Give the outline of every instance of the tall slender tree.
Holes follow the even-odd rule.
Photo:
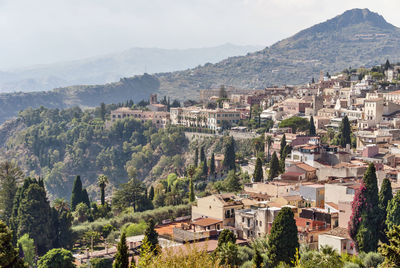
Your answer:
[[[225,170],[229,171],[230,170],[236,170],[235,159],[235,144],[234,140],[232,136],[230,136],[225,139],[225,143],[224,158],[223,165],[225,169]]]
[[[253,175],[253,181],[256,182],[262,182],[264,178],[263,175],[262,161],[261,158],[258,157],[256,161],[255,169]]]
[[[216,171],[215,160],[215,156],[213,152],[211,156],[210,163],[209,172],[211,176],[214,176]]]
[[[284,133],[281,139],[280,146],[280,157],[284,152],[285,147],[287,144],[286,139],[286,135]]]
[[[146,230],[145,231],[145,236],[147,239],[149,241],[151,250],[157,255],[160,251],[159,246],[158,235],[157,231],[155,229],[155,223],[153,219],[149,219],[149,224]]]
[[[362,183],[354,198],[352,205],[352,213],[349,224],[349,232],[351,237],[355,243],[357,250],[366,252],[375,251],[377,250],[379,238],[379,231],[382,215],[379,205],[378,190],[375,167],[373,163],[370,163],[364,175]]]
[[[105,121],[106,111],[106,107],[105,103],[102,102],[100,105],[100,117],[102,121]]]
[[[16,194],[18,186],[23,180],[23,172],[15,163],[6,161],[0,164],[0,219],[4,220],[6,224],[10,224],[10,219],[12,215],[13,206],[14,198]]]
[[[73,185],[72,193],[71,198],[71,210],[74,211],[77,205],[82,202],[83,198],[82,197],[82,184],[79,174],[75,179]]]
[[[386,221],[387,229],[390,230],[395,226],[398,225],[400,225],[400,192],[397,192],[395,196],[388,202],[387,211],[387,216]]]
[[[89,209],[90,207],[90,202],[88,194],[86,188],[82,190],[82,202],[88,206]]]
[[[127,233],[123,232],[120,238],[120,240],[117,246],[117,252],[115,256],[115,259],[113,264],[113,268],[128,268],[129,266],[129,257],[128,248],[126,240],[126,234]]]
[[[347,114],[342,120],[340,127],[339,140],[339,145],[344,148],[347,144],[351,145],[351,128],[350,123],[348,119]]]
[[[267,162],[270,162],[271,157],[270,152],[271,146],[273,143],[273,141],[272,136],[268,135],[266,137],[267,153]]]
[[[201,163],[205,161],[206,157],[205,154],[204,147],[203,145],[200,149],[200,161]]]
[[[194,162],[194,166],[197,167],[198,166],[199,158],[198,159],[199,155],[199,152],[197,146],[195,149]]]
[[[108,177],[104,175],[100,175],[98,178],[98,184],[100,188],[101,194],[101,205],[105,205],[105,188],[106,186],[109,182]]]
[[[311,136],[315,136],[316,134],[316,130],[314,122],[314,119],[312,115],[310,118],[310,124],[309,135]]]
[[[202,165],[202,174],[204,177],[208,177],[208,170],[207,161],[205,158]]]
[[[189,201],[192,202],[195,200],[194,188],[193,181],[192,177],[190,177],[189,182]]]
[[[268,179],[271,180],[278,176],[279,174],[280,167],[278,158],[277,157],[276,153],[275,151],[272,155],[271,160],[269,166],[269,168]]]
[[[155,187],[151,186],[149,192],[149,196],[148,197],[152,202],[154,200],[155,190],[154,192],[154,188]]]
[[[387,213],[387,209],[389,201],[393,198],[391,183],[389,179],[385,178],[382,183],[380,192],[379,193],[379,206],[381,210],[382,216],[381,220],[380,233],[380,238],[381,242],[386,243],[388,243],[387,234],[386,236],[387,228],[386,223]]]
[[[284,262],[290,265],[294,261],[295,255],[299,247],[298,234],[296,223],[292,210],[288,207],[283,207],[280,211],[277,216],[274,220],[272,226],[268,241],[268,257],[272,267],[276,267],[280,262]]]

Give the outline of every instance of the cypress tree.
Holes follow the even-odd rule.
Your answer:
[[[47,199],[44,187],[40,186],[39,183],[34,181],[29,186],[23,193],[18,209],[18,215],[15,221],[15,224],[18,238],[27,233],[34,240],[39,256],[45,253],[57,242],[57,233],[54,224],[54,219],[50,205]]]
[[[155,195],[154,191],[154,187],[152,186],[151,185],[148,197],[152,202],[154,198],[154,193]]]
[[[387,229],[390,231],[394,226],[399,225],[400,225],[400,192],[397,192],[395,196],[388,202],[387,211],[387,216],[386,221]]]
[[[71,210],[74,211],[77,205],[83,201],[82,194],[82,184],[79,174],[75,179],[73,185],[72,193],[71,198]]]
[[[194,187],[192,178],[190,176],[189,183],[189,202],[193,202],[195,200]]]
[[[81,202],[87,205],[89,209],[90,207],[90,202],[87,191],[86,189],[83,189],[82,194],[82,198]]]
[[[215,161],[215,156],[213,152],[211,156],[210,163],[209,172],[211,176],[215,174],[216,170]]]
[[[340,127],[340,132],[339,143],[341,147],[345,148],[347,144],[350,144],[351,146],[351,128],[350,123],[347,116],[345,116],[342,120]]]
[[[277,216],[274,220],[272,226],[268,241],[268,253],[269,260],[272,266],[275,267],[281,262],[284,262],[288,264],[291,264],[295,257],[296,252],[299,247],[298,234],[296,223],[292,210],[288,207],[283,207],[280,211]]]
[[[106,110],[106,106],[105,103],[101,103],[100,108],[100,117],[102,121],[105,121]]]
[[[197,146],[195,149],[194,162],[194,166],[197,167],[198,165],[198,163],[199,161],[198,162],[199,158],[198,160],[199,152]]]
[[[153,252],[157,255],[159,252],[159,247],[158,234],[155,230],[155,224],[153,219],[149,219],[149,224],[146,230],[145,231],[145,236],[150,244],[150,247]]]
[[[109,181],[107,177],[108,176],[102,175],[101,174],[98,178],[98,184],[100,188],[101,194],[101,205],[105,206],[105,188]]]
[[[279,175],[280,166],[279,161],[277,157],[276,153],[275,151],[272,155],[270,163],[270,167],[268,175],[268,179],[271,180]]]
[[[21,268],[25,267],[24,264],[23,260],[19,257],[19,254],[15,249],[13,245],[13,240],[12,233],[5,224],[5,223],[0,220],[0,267],[10,267]]]
[[[280,157],[284,152],[286,144],[287,146],[286,138],[285,134],[283,134],[280,145]]]
[[[314,119],[312,115],[310,118],[310,124],[309,135],[311,136],[315,136],[316,134],[316,130],[314,122]]]
[[[202,172],[203,176],[208,177],[208,170],[207,161],[208,160],[204,159],[202,167]]]
[[[368,252],[377,250],[379,238],[379,231],[382,215],[379,205],[378,190],[377,181],[374,164],[370,163],[364,175],[362,183],[354,198],[352,205],[353,212],[349,224],[349,229],[350,235],[354,242],[358,251]]]
[[[225,170],[229,171],[230,170],[236,170],[235,161],[235,144],[234,140],[232,136],[226,138],[225,143],[224,158],[223,165],[225,169]]]
[[[239,176],[236,174],[234,170],[230,170],[224,182],[226,190],[229,192],[237,192],[241,190],[242,189],[242,185],[241,185]]]
[[[262,182],[263,180],[263,173],[262,162],[261,158],[258,157],[256,161],[255,170],[254,169],[253,180],[255,182]]]
[[[113,268],[128,268],[129,266],[129,258],[128,247],[126,241],[126,234],[127,233],[123,232],[120,238],[120,240],[117,246],[117,252],[115,256],[115,260],[113,264]]]
[[[206,158],[204,148],[204,147],[203,145],[200,149],[200,162],[204,162]]]
[[[385,178],[382,183],[380,192],[379,193],[379,206],[381,210],[382,215],[381,219],[380,234],[380,240],[384,243],[388,243],[387,236],[386,237],[387,228],[386,224],[387,212],[387,207],[389,202],[393,197],[392,189],[390,180],[386,178]]]

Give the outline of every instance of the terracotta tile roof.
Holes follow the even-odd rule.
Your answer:
[[[209,218],[204,218],[202,219],[196,220],[191,223],[198,226],[206,227],[220,223],[222,223],[222,221],[220,220]]]
[[[333,229],[323,234],[335,236],[342,238],[351,239],[349,235],[349,233],[348,229],[340,227],[338,227]]]
[[[306,171],[311,172],[316,171],[316,168],[313,167],[307,164],[303,163],[300,163],[296,164],[296,166]]]

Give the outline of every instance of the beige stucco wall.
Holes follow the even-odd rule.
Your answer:
[[[341,201],[353,201],[354,197],[354,194],[347,194],[346,192],[347,186],[334,184],[325,184],[325,203],[330,202],[337,204]]]

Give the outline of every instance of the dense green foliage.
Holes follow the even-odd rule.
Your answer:
[[[294,116],[287,119],[282,120],[280,124],[279,125],[280,128],[288,127],[292,128],[292,132],[295,133],[299,131],[305,131],[309,130],[310,126],[309,128],[310,122],[305,118],[300,117],[296,116]]]
[[[4,222],[0,221],[0,267],[22,268],[24,265],[18,254],[18,252],[13,246],[13,242],[12,233],[4,223]]]
[[[94,258],[90,259],[91,268],[112,268],[113,263],[113,259],[111,258]]]
[[[106,186],[109,182],[108,177],[104,175],[103,174],[98,177],[98,184],[100,188],[101,194],[101,199],[100,197],[101,203],[101,205],[105,206],[105,188]],[[154,191],[153,194],[154,196]],[[152,201],[152,198],[151,199]]]
[[[70,251],[60,248],[54,248],[49,251],[44,255],[41,257],[38,263],[38,268],[74,268],[76,267],[73,262],[74,262],[74,259]]]
[[[118,243],[117,248],[117,252],[114,259],[115,259],[113,265],[114,268],[128,268],[129,266],[129,257],[128,248],[126,240],[126,234],[124,233],[123,232]]]
[[[21,238],[18,239],[18,243],[17,243],[22,250],[23,256],[24,261],[30,265],[32,267],[34,266],[35,262],[35,247],[33,239],[30,238],[28,234],[24,234]]]
[[[74,181],[72,190],[71,201],[71,209],[74,211],[76,207],[79,203],[84,203],[83,200],[83,194],[82,183],[80,177],[78,175]]]
[[[47,189],[51,198],[61,197],[69,199],[72,192],[72,182],[77,174],[81,175],[83,185],[87,186],[88,194],[101,198],[96,186],[98,177],[102,174],[108,177],[111,184],[116,185],[127,182],[133,172],[141,180],[147,178],[154,180],[163,174],[167,174],[173,170],[182,168],[184,163],[182,154],[187,146],[187,141],[182,131],[174,127],[159,130],[152,126],[150,122],[143,123],[132,119],[119,120],[113,123],[105,124],[99,117],[98,113],[95,109],[83,111],[77,107],[64,110],[41,108],[35,109],[28,109],[19,114],[19,130],[9,135],[4,157],[10,159],[17,158],[22,168],[28,172],[32,172],[43,177]],[[109,112],[109,105],[106,110]]]
[[[379,236],[379,230],[382,217],[382,213],[379,207],[378,188],[375,167],[373,163],[370,163],[364,175],[362,184],[354,197],[352,205],[352,213],[349,224],[349,233],[355,243],[357,250],[367,252],[376,251],[378,246]]]
[[[379,247],[379,251],[385,258],[385,264],[389,267],[400,267],[400,225],[395,225],[388,231],[387,235],[389,243],[387,244],[382,244],[380,248]]]
[[[272,226],[268,241],[268,256],[270,263],[274,266],[281,262],[284,262],[288,264],[291,264],[299,247],[297,228],[293,213],[291,209],[287,207],[283,207],[280,211],[277,216],[274,220]]]
[[[394,226],[399,225],[400,225],[400,192],[397,192],[395,196],[390,200],[388,204],[387,209],[386,225],[388,230],[391,230]]]

